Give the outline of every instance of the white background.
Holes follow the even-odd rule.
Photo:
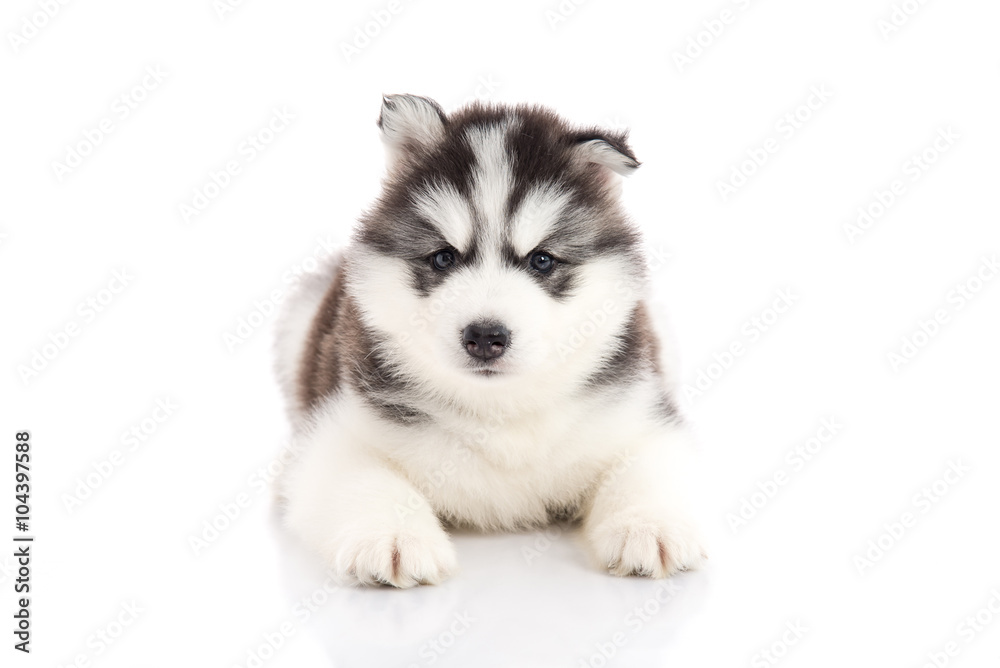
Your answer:
[[[781,666],[845,666],[1000,665],[1000,590],[998,407],[1000,281],[983,264],[1000,251],[996,190],[1000,108],[1000,6],[987,0],[947,2],[851,1],[629,2],[401,2],[334,3],[249,0],[223,13],[214,2],[68,2],[47,18],[34,0],[4,2],[0,56],[0,311],[3,323],[1,527],[5,545],[13,532],[13,437],[18,429],[32,432],[32,654],[13,651],[13,547],[1,550],[3,666],[309,666],[769,666],[761,651],[774,651]],[[428,94],[450,110],[472,98],[545,103],[578,123],[626,127],[643,166],[625,185],[626,203],[647,235],[653,260],[651,298],[673,323],[681,368],[684,403],[702,439],[704,525],[712,544],[710,566],[665,583],[611,578],[589,563],[572,533],[457,537],[460,570],[447,584],[407,591],[323,589],[323,566],[282,531],[258,471],[273,461],[289,431],[270,367],[270,298],[283,294],[327,244],[340,244],[378,190],[384,159],[375,126],[382,93]],[[266,128],[277,108],[295,117],[250,159],[244,141]],[[831,419],[840,425],[804,466],[787,457]],[[187,221],[181,210],[208,186],[210,203]],[[215,190],[211,176],[235,159],[240,172]],[[751,175],[724,198],[719,189],[737,170]],[[769,311],[781,290],[793,296],[784,314]],[[860,206],[880,214],[852,233]],[[67,172],[58,167],[73,150],[88,154]],[[133,450],[122,435],[132,428],[148,431]],[[170,416],[155,411],[159,399],[177,405]],[[88,147],[103,119],[111,131]],[[953,463],[964,472],[936,485]]]

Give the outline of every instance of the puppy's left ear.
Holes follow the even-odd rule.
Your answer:
[[[577,133],[573,138],[578,156],[585,162],[603,167],[623,176],[627,176],[633,173],[640,165],[627,142],[627,133],[616,133],[594,130]]]
[[[431,99],[413,95],[384,95],[381,111],[377,124],[381,131],[382,138],[389,151],[389,166],[393,167],[408,156],[430,148],[443,138],[447,121],[446,115],[440,106]]]

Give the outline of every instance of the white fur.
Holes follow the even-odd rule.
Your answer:
[[[311,283],[289,299],[278,351],[283,386],[298,417],[295,439],[300,456],[281,481],[290,529],[321,554],[345,581],[406,586],[439,582],[455,569],[455,554],[440,517],[489,530],[543,525],[554,508],[580,508],[584,535],[598,564],[616,574],[641,573],[660,578],[699,565],[705,555],[681,491],[690,439],[682,427],[653,420],[663,381],[648,373],[610,395],[584,391],[586,380],[614,350],[615,336],[640,298],[641,283],[618,258],[598,258],[580,267],[580,280],[572,299],[554,301],[530,276],[505,264],[488,241],[476,266],[456,268],[427,298],[414,293],[406,264],[353,245],[345,260],[349,291],[360,308],[364,325],[388,337],[383,352],[419,390],[411,400],[433,419],[408,426],[384,419],[348,387],[306,415],[298,406],[291,379],[300,363],[302,341],[319,300]],[[497,236],[511,178],[500,131],[482,131],[469,138],[477,159],[474,201],[480,215]],[[458,337],[466,324],[483,320],[500,320],[511,330],[510,344],[489,378],[475,373]],[[530,192],[513,232],[520,250],[533,248],[568,202],[556,192]],[[427,193],[424,206],[438,209],[441,229],[458,249],[472,226],[450,193],[435,191]]]
[[[486,234],[485,239],[487,247],[493,247],[499,244],[505,211],[513,180],[509,159],[504,149],[504,138],[513,127],[509,122],[485,128],[472,128],[467,131],[467,139],[475,157],[475,166],[473,174],[473,198],[485,225]]]
[[[315,272],[305,274],[301,280],[292,290],[282,309],[282,314],[277,323],[275,334],[275,366],[276,374],[285,396],[290,418],[295,422],[302,418],[304,408],[300,405],[296,390],[297,376],[306,342],[306,334],[310,328],[320,305],[324,298],[342,257],[338,254],[319,266]]]
[[[696,567],[704,557],[700,539],[688,516],[680,489],[688,437],[681,427],[656,425],[648,417],[658,392],[653,378],[634,385],[611,407],[604,398],[580,401],[567,396],[593,367],[595,357],[628,311],[631,286],[614,295],[615,267],[588,267],[589,299],[548,320],[537,296],[530,298],[531,288],[499,270],[467,277],[467,288],[457,288],[448,312],[434,319],[428,311],[425,330],[400,346],[424,351],[407,359],[404,371],[436,390],[451,409],[437,410],[432,425],[405,428],[379,418],[352,392],[343,392],[312,413],[295,438],[302,455],[283,482],[289,527],[315,548],[344,579],[362,583],[385,582],[401,587],[441,581],[455,567],[455,554],[437,516],[448,516],[488,530],[544,524],[549,508],[582,504],[586,510],[583,530],[599,563],[618,575],[639,572],[662,578],[684,568]],[[504,318],[516,333],[533,321],[542,323],[537,338],[511,349],[506,374],[489,378],[473,377],[463,366],[463,355],[447,332],[453,325],[485,312]],[[355,281],[360,303],[372,305],[364,314],[368,322],[389,332],[421,311],[402,274],[383,270]],[[570,347],[571,332],[589,320],[586,314],[609,300],[616,302],[604,326],[577,348]],[[554,348],[562,342],[572,351],[561,363]],[[505,286],[504,295],[488,292],[490,284]],[[400,555],[396,569],[392,567],[392,553]],[[668,554],[665,567],[660,558],[661,550]],[[550,339],[543,332],[561,333]]]
[[[460,251],[466,250],[471,240],[473,230],[470,210],[468,205],[451,184],[438,184],[429,187],[424,191],[418,194],[415,204],[418,211],[437,227],[446,240],[455,248]]]
[[[444,131],[444,125],[437,109],[429,100],[417,96],[405,95],[388,95],[383,97],[383,105],[380,121],[382,138],[387,150],[389,166],[393,168],[404,159],[408,151],[415,147],[428,146],[437,141]]]
[[[621,175],[626,176],[634,172],[638,165],[634,160],[622,154],[602,139],[593,139],[580,145],[579,150],[584,159],[603,166]]]
[[[515,250],[520,254],[526,255],[537,247],[551,230],[554,223],[568,206],[570,198],[568,193],[559,191],[552,186],[544,187],[535,186],[525,194],[524,199],[512,218],[511,240]]]

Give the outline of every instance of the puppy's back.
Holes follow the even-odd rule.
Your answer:
[[[328,330],[335,327],[338,306],[343,300],[343,260],[341,254],[337,254],[318,270],[305,276],[286,298],[278,317],[275,332],[275,370],[286,401],[286,408],[294,424],[302,417],[313,402],[314,398],[304,381],[315,375],[313,367],[317,365],[317,346],[319,330]]]

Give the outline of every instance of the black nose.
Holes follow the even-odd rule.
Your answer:
[[[467,326],[463,333],[463,343],[470,356],[483,361],[499,358],[506,350],[509,340],[509,330],[499,323],[480,323]]]

